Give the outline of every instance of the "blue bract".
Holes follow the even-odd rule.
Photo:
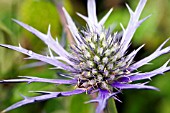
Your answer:
[[[158,49],[149,56],[139,61],[133,62],[134,58],[138,52],[144,45],[141,46],[137,49],[128,54],[127,53],[128,48],[130,44],[132,38],[136,30],[149,16],[143,19],[139,20],[139,18],[147,0],[140,0],[140,1],[135,11],[132,11],[130,7],[126,4],[130,14],[130,19],[128,24],[126,28],[121,25],[123,33],[121,35],[116,32],[113,34],[107,29],[104,28],[104,24],[107,19],[113,10],[111,9],[99,22],[96,15],[96,9],[95,0],[88,0],[88,17],[82,15],[78,13],[77,14],[87,22],[87,26],[86,30],[79,31],[71,18],[67,12],[64,7],[63,9],[68,25],[68,27],[76,43],[70,46],[70,53],[65,50],[59,43],[57,39],[54,40],[50,32],[50,25],[47,34],[42,33],[34,28],[16,20],[13,20],[26,29],[31,32],[43,41],[49,48],[49,56],[40,55],[32,51],[26,49],[20,46],[18,47],[4,44],[0,44],[0,46],[15,50],[20,52],[29,56],[29,59],[35,59],[52,65],[56,67],[56,69],[62,69],[67,71],[69,73],[66,77],[70,78],[65,80],[57,79],[47,79],[35,77],[22,76],[22,78],[20,79],[2,80],[1,83],[28,82],[26,83],[39,82],[45,82],[55,84],[69,84],[73,85],[77,88],[71,91],[61,92],[35,91],[43,95],[32,97],[24,97],[24,100],[14,104],[3,111],[6,112],[24,105],[35,102],[63,96],[68,96],[82,93],[86,92],[88,94],[94,93],[98,93],[98,97],[87,102],[95,102],[99,103],[96,109],[96,113],[100,113],[103,111],[107,104],[108,99],[111,98],[118,100],[115,96],[119,92],[124,89],[146,89],[159,90],[153,86],[149,86],[144,83],[140,83],[134,84],[133,81],[141,80],[145,79],[149,79],[154,76],[165,72],[170,70],[170,65],[168,67],[169,59],[165,64],[159,68],[149,72],[142,73],[137,71],[138,68],[148,63],[161,55],[166,54],[170,52],[170,46],[163,49],[163,47],[169,39],[164,42]],[[53,51],[55,55],[51,52]]]

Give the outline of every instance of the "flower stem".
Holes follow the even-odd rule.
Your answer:
[[[108,102],[108,104],[104,110],[104,113],[118,113],[117,110],[116,105],[114,99],[110,99]]]

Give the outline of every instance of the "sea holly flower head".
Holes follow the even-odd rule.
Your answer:
[[[121,37],[117,31],[113,35],[110,30],[105,28],[104,25],[105,22],[113,10],[111,9],[99,22],[96,15],[96,9],[95,0],[88,0],[87,4],[88,10],[88,17],[85,16],[78,13],[77,14],[87,22],[87,27],[85,30],[79,31],[71,18],[64,7],[63,10],[67,21],[68,27],[75,41],[75,44],[70,45],[70,53],[65,50],[59,43],[57,39],[55,41],[52,37],[50,31],[50,25],[47,34],[42,33],[34,28],[19,21],[14,19],[14,21],[26,29],[31,32],[43,41],[49,48],[49,56],[40,55],[30,50],[25,49],[19,45],[19,47],[5,44],[0,44],[1,46],[18,51],[29,56],[29,59],[35,59],[52,65],[58,69],[62,69],[67,71],[67,74],[63,73],[62,75],[70,79],[48,79],[35,77],[23,76],[19,79],[1,80],[0,83],[26,82],[30,83],[35,82],[45,82],[55,84],[70,84],[76,87],[71,91],[60,92],[40,91],[34,91],[42,95],[38,96],[32,97],[25,97],[24,95],[24,100],[14,104],[3,111],[6,112],[24,105],[35,102],[63,96],[69,96],[82,93],[92,94],[93,93],[98,93],[98,96],[94,99],[87,102],[97,102],[98,104],[96,109],[96,113],[101,113],[106,106],[109,98],[113,98],[119,101],[121,101],[115,97],[118,93],[124,89],[146,89],[159,90],[152,86],[148,86],[146,82],[144,83],[132,83],[135,81],[146,79],[150,79],[154,76],[165,72],[170,70],[170,65],[168,67],[169,59],[165,64],[159,68],[149,72],[142,73],[137,71],[138,68],[148,63],[161,55],[166,54],[170,52],[170,46],[163,49],[163,47],[169,39],[162,43],[155,52],[141,60],[134,63],[134,58],[138,52],[144,45],[141,46],[137,49],[127,54],[127,51],[134,33],[141,23],[145,21],[149,16],[143,19],[139,19],[147,0],[140,0],[134,12],[126,3],[126,5],[128,10],[130,14],[130,19],[128,24],[126,28],[121,25],[122,29],[122,33]],[[55,54],[54,56],[53,51]]]

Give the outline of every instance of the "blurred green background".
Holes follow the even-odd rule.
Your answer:
[[[24,47],[40,53],[44,52],[46,48],[44,44],[36,37],[13,22],[12,18],[22,21],[34,27],[42,32],[46,33],[49,23],[52,27],[51,32],[54,37],[58,36],[60,40],[63,35],[63,26],[65,24],[61,21],[63,17],[60,11],[62,5],[64,5],[78,26],[81,25],[85,25],[85,22],[77,16],[75,12],[79,12],[86,15],[86,0],[0,0],[0,43],[15,45],[19,43]],[[141,16],[142,17],[152,14],[150,18],[139,27],[132,41],[133,42],[130,48],[132,50],[144,43],[146,44],[144,47],[134,60],[138,60],[150,54],[165,40],[170,36],[170,0],[148,0],[145,8]],[[126,90],[121,94],[119,96],[123,103],[116,102],[119,113],[170,113],[170,72],[153,78],[150,84],[159,88],[161,92],[145,90]],[[60,98],[24,106],[9,112],[10,113],[83,113],[94,113],[94,104],[85,104],[83,103],[91,98],[87,95],[82,93],[82,95]],[[23,66],[36,61],[23,60],[26,56],[8,49],[0,48],[0,79],[4,79],[15,78],[20,75],[25,76],[35,76],[47,78],[56,78],[58,77],[55,70],[49,70],[50,66],[44,66],[24,69]],[[36,94],[33,94],[27,91],[34,90],[64,91],[66,91],[73,87],[62,85],[59,88],[54,85],[39,83],[26,84],[22,83],[23,84],[0,84],[0,111],[12,104],[22,99],[21,94],[28,96],[32,96]],[[99,20],[110,8],[114,7],[114,11],[104,26],[108,27],[111,25],[117,25],[115,30],[121,30],[119,23],[121,22],[125,27],[129,19],[129,14],[125,5],[127,2],[134,10],[139,0],[97,0],[97,12]],[[138,70],[142,71],[149,71],[158,68],[170,58],[170,54],[168,55],[164,55],[152,61],[152,65],[144,66]],[[170,45],[168,42],[166,46]],[[68,38],[70,38],[68,34]]]

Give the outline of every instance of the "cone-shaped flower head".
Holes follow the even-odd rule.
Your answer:
[[[63,7],[63,9],[68,25],[68,27],[76,43],[70,46],[71,52],[67,52],[59,43],[57,39],[55,41],[52,37],[50,33],[50,25],[47,34],[44,34],[33,28],[21,22],[14,20],[17,23],[26,29],[31,32],[43,41],[49,48],[49,56],[44,56],[23,48],[20,46],[18,47],[9,45],[1,44],[1,46],[9,48],[20,52],[25,54],[29,56],[29,59],[35,59],[52,65],[56,67],[56,69],[61,69],[65,70],[69,73],[66,76],[64,73],[61,75],[70,78],[65,80],[57,79],[48,79],[33,77],[24,76],[22,79],[2,80],[1,83],[16,82],[44,82],[58,84],[71,84],[77,87],[74,91],[60,92],[35,91],[43,95],[32,97],[23,97],[25,99],[9,107],[2,112],[6,112],[11,110],[24,105],[38,101],[46,100],[52,98],[56,98],[62,96],[68,96],[85,92],[89,94],[96,92],[99,96],[97,98],[89,101],[90,102],[99,102],[98,106],[95,113],[101,113],[107,104],[107,100],[112,97],[117,100],[119,100],[114,96],[123,89],[143,89],[141,88],[148,89],[159,90],[156,88],[151,86],[145,85],[146,83],[133,84],[133,80],[134,81],[145,79],[149,79],[154,76],[165,72],[170,70],[170,66],[168,66],[169,60],[161,67],[150,72],[141,73],[137,71],[138,68],[148,63],[152,60],[158,57],[163,54],[166,54],[170,52],[170,46],[162,49],[165,44],[168,40],[167,40],[153,53],[149,56],[141,60],[134,63],[133,60],[137,53],[143,46],[143,45],[137,49],[128,54],[126,52],[129,46],[129,44],[136,30],[149,16],[143,19],[139,20],[142,11],[146,3],[146,0],[140,0],[138,5],[135,11],[134,11],[126,4],[130,14],[130,19],[128,24],[125,29],[121,24],[122,30],[122,34],[115,32],[113,35],[109,29],[105,29],[104,24],[107,19],[113,10],[111,9],[99,22],[96,15],[96,9],[95,0],[88,0],[87,7],[88,5],[88,17],[82,15],[78,13],[77,14],[87,22],[87,27],[85,30],[79,31],[71,18],[67,12]],[[52,53],[55,52],[55,55]]]

